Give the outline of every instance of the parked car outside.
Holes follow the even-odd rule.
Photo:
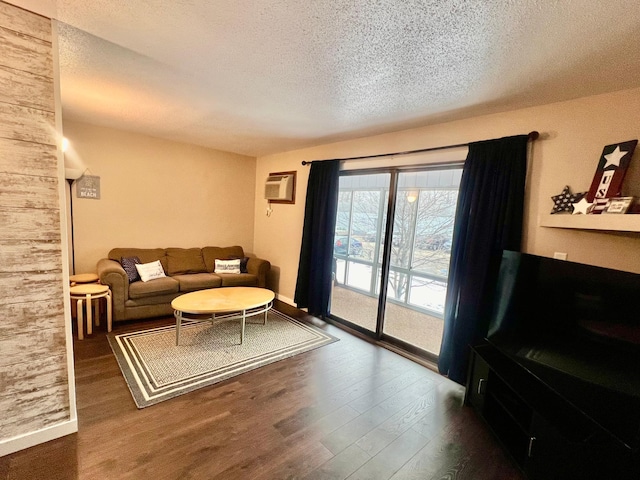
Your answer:
[[[418,248],[435,251],[435,250],[450,251],[451,247],[451,238],[444,235],[436,235],[434,236],[428,236],[416,239],[416,247]]]
[[[347,250],[348,240],[349,237],[344,236],[336,237],[334,248],[334,253],[340,255],[348,255],[357,256],[361,255],[362,251],[362,243],[358,240],[352,237],[350,239],[350,248]]]

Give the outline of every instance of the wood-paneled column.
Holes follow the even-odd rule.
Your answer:
[[[65,323],[65,296],[63,260],[63,234],[61,226],[61,168],[58,164],[56,122],[56,110],[51,20],[0,1],[0,456],[38,441],[25,442],[24,437],[45,432],[41,441],[60,435],[50,433],[59,425],[75,424],[75,410],[70,392],[68,333]]]

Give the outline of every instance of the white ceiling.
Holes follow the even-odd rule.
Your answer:
[[[636,0],[253,0],[53,0],[59,25],[63,117],[255,156],[356,137],[640,86],[640,9]]]

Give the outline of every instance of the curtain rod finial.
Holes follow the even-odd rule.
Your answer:
[[[529,140],[536,140],[538,139],[540,135],[538,131],[531,131],[528,135]]]

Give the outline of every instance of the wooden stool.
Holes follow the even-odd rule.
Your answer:
[[[77,285],[70,287],[70,296],[72,300],[77,300],[77,313],[78,339],[81,340],[84,338],[83,331],[83,312],[82,301],[86,302],[87,320],[87,335],[92,334],[92,300],[102,298],[106,298],[107,308],[107,331],[111,333],[112,327],[112,312],[111,293],[108,286],[93,283]],[[96,315],[96,325],[99,325],[99,315]]]
[[[79,284],[98,283],[98,275],[94,273],[85,273],[72,275],[69,278],[71,287]]]
[[[71,288],[72,287],[78,284],[99,283],[99,278],[97,274],[93,273],[79,273],[81,274],[70,275],[69,279]],[[71,307],[71,313],[72,317],[77,317],[77,310],[75,302],[72,302]],[[101,308],[100,312],[103,310]]]

